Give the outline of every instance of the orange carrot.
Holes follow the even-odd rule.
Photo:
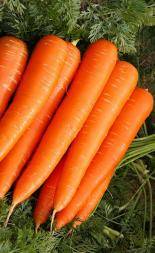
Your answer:
[[[68,46],[67,51],[67,56],[57,84],[44,107],[32,123],[29,129],[26,130],[26,131],[6,157],[1,161],[0,166],[0,198],[2,199],[8,191],[13,183],[19,175],[22,169],[32,154],[32,153],[39,141],[52,116],[61,100],[67,89],[67,88],[71,81],[75,73],[80,62],[80,51],[74,46],[70,43],[67,43]]]
[[[69,91],[63,102],[57,111],[38,148],[30,163],[17,183],[14,192],[12,205],[9,213],[9,217],[16,205],[28,198],[31,194],[39,188],[48,177],[54,169],[83,125],[98,98],[114,67],[117,59],[117,49],[112,43],[105,40],[99,40],[90,46],[85,55],[76,75]]]
[[[57,185],[61,174],[64,163],[65,156],[64,156],[59,163],[50,176],[46,181],[40,192],[39,197],[37,201],[33,216],[34,218],[35,223],[36,227],[36,231],[37,231],[40,225],[46,222],[50,214],[50,213],[54,206],[54,197]]]
[[[59,38],[55,36],[50,35],[46,36],[39,41],[33,53],[20,85],[13,102],[9,108],[0,122],[0,161],[4,158],[12,148],[32,122],[37,114],[48,99],[58,80],[59,74],[61,70],[64,63],[65,58],[67,54],[67,46],[66,42]]]
[[[26,44],[22,41],[14,37],[10,36],[5,36],[0,38],[0,119],[5,111],[9,101],[17,86],[20,80],[25,67],[28,56],[28,53]]]
[[[129,146],[136,135],[139,129],[145,120],[149,115],[153,107],[153,99],[150,93],[145,90],[138,88],[136,88],[129,100],[125,105],[122,110],[109,132],[106,138],[103,142],[99,150],[92,161],[85,174],[83,178],[77,191],[71,201],[65,209],[58,213],[57,218],[57,223],[56,227],[61,227],[71,221],[86,202],[92,191],[105,179],[107,175],[111,170],[114,171],[116,167],[119,163],[125,154]]]
[[[79,211],[76,216],[73,225],[74,229],[75,228],[85,221],[87,220],[94,210],[99,203],[101,199],[106,191],[110,182],[112,175],[111,171],[104,180],[98,185],[93,191],[90,195],[85,204]],[[58,227],[57,229],[59,229]]]
[[[71,146],[68,153],[64,166],[60,180],[56,192],[54,203],[54,208],[55,212],[61,211],[70,202],[76,191],[89,165],[97,151],[102,143],[108,132],[110,128],[126,102],[132,93],[137,83],[138,77],[138,72],[134,66],[124,61],[118,61],[101,95],[95,105],[87,120]]]

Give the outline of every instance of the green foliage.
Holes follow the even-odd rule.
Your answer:
[[[102,3],[92,5],[90,4],[86,10],[82,14],[84,26],[84,31],[86,32],[87,36],[91,41],[95,41],[95,40],[103,37],[107,38],[115,43],[121,51],[126,52],[132,52],[136,51],[136,38],[138,30],[144,25],[146,24],[146,16],[147,20],[152,16],[149,9],[144,1],[126,0],[122,0],[120,1],[101,1]]]
[[[32,217],[32,203],[28,203],[28,202],[17,209],[8,228],[5,229],[3,226],[3,223],[6,216],[6,212],[8,209],[8,205],[6,202],[2,202],[4,203],[1,203],[0,228],[0,252],[7,253],[12,253],[16,252],[25,253],[37,253],[35,252],[44,253],[51,253],[57,245],[59,242],[59,237],[55,236],[56,237],[52,237],[49,231],[43,231],[45,230],[40,231],[36,234],[35,235],[34,228]]]
[[[124,158],[121,162],[121,164],[117,167],[122,167],[129,164],[134,161],[140,159],[140,158],[148,155],[149,157],[149,154],[155,152],[155,134],[145,137],[135,139],[134,141],[129,148],[128,152],[127,152],[125,157]]]
[[[70,1],[66,0],[62,1],[50,0],[45,1],[35,0],[28,1],[24,0],[22,1],[6,0],[3,4],[4,8],[3,9],[3,20],[1,25],[3,33],[8,33],[14,35],[27,41],[33,40],[33,41],[46,34],[53,33],[58,35],[69,39],[74,33],[74,29],[76,29],[77,25],[77,20],[79,16],[80,12],[80,1],[78,0]]]
[[[38,0],[5,0],[1,6],[3,6],[1,27],[2,33],[8,33],[19,37],[27,41],[36,40],[41,36],[46,34],[53,33],[69,40],[79,39],[82,41],[94,41],[100,38],[106,38],[112,41],[117,45],[121,52],[127,53],[136,51],[136,39],[138,30],[142,28],[145,25],[153,24],[155,20],[153,12],[153,7],[148,4],[148,5],[142,0],[130,0],[106,1],[104,0],[100,1],[60,0],[48,0],[44,1]]]
[[[150,192],[148,188],[148,182],[151,176],[144,166],[144,162],[140,161],[119,171],[112,181],[110,187],[101,202],[96,211],[87,222],[82,225],[68,237],[67,236],[68,229],[64,229],[60,232],[54,233],[53,235],[49,232],[50,222],[47,222],[41,230],[35,235],[32,217],[32,208],[34,201],[33,199],[17,208],[10,221],[8,228],[4,230],[3,223],[7,214],[8,206],[6,202],[1,202],[0,229],[0,253],[12,253],[16,252],[25,253],[75,253],[93,253],[97,252],[122,253],[126,252],[145,253],[154,252],[153,249],[155,245],[155,237],[153,236],[149,237],[150,223],[150,212],[151,216],[151,220],[155,218],[155,213],[151,213],[150,199]]]

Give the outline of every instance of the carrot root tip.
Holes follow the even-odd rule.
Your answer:
[[[4,227],[7,227],[9,220],[16,206],[16,204],[15,204],[11,205],[11,206],[9,210],[9,212],[7,216],[6,220],[4,224]]]
[[[50,231],[52,232],[53,230],[53,225],[56,213],[56,210],[53,210],[53,213],[51,219]]]
[[[41,224],[36,224],[35,228],[35,232],[37,235],[40,225]]]
[[[68,232],[67,235],[67,237],[70,237],[72,235],[73,231],[72,227]]]

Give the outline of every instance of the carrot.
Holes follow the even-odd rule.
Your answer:
[[[105,40],[99,40],[90,46],[85,55],[72,84],[67,96],[65,98],[55,115],[52,122],[48,128],[33,158],[16,185],[13,196],[13,200],[8,217],[10,216],[15,206],[29,197],[35,191],[39,188],[52,172],[68,148],[68,147],[76,136],[93,107],[112,71],[115,65],[117,58],[117,49],[113,44]]]
[[[67,43],[68,47],[67,48],[67,55],[65,63],[61,72],[60,71],[60,76],[56,86],[53,91],[44,107],[32,123],[29,129],[26,130],[26,131],[6,157],[1,161],[0,166],[0,198],[2,199],[8,191],[15,180],[16,180],[24,166],[32,154],[33,151],[37,145],[45,129],[49,123],[52,116],[61,100],[67,89],[67,88],[71,81],[75,73],[80,62],[80,51],[74,46],[70,43]]]
[[[61,211],[70,202],[76,191],[91,161],[102,143],[108,132],[110,128],[126,102],[132,93],[137,83],[138,77],[138,72],[134,66],[124,61],[118,61],[101,95],[95,105],[87,120],[71,146],[67,156],[59,183],[56,192],[54,203],[54,208],[55,212]]]
[[[5,36],[0,38],[0,119],[8,106],[8,103],[16,88],[20,80],[25,67],[28,56],[28,53],[26,44],[22,41],[14,37],[10,36]]]
[[[107,176],[93,191],[90,195],[88,199],[87,198],[87,203],[80,209],[75,218],[75,221],[73,223],[73,227],[75,228],[85,221],[87,220],[94,210],[99,203],[101,199],[106,191],[110,182],[112,175],[111,171]]]
[[[65,58],[67,54],[67,46],[66,42],[59,38],[55,36],[50,35],[46,36],[39,41],[33,53],[20,85],[13,102],[9,108],[0,122],[0,160],[2,160],[8,153],[19,139],[25,131],[30,125],[37,114],[48,99],[57,82],[60,71],[64,63]]]
[[[40,192],[35,208],[34,213],[33,215],[36,227],[36,231],[37,231],[40,225],[46,222],[50,214],[50,213],[54,206],[54,197],[56,189],[62,170],[64,164],[65,156],[64,156],[59,163],[50,176],[46,181]]]
[[[86,202],[91,193],[106,177],[110,170],[114,171],[116,167],[119,163],[125,154],[129,146],[136,135],[139,129],[145,120],[149,115],[153,107],[153,99],[150,93],[140,88],[136,88],[132,95],[128,101],[123,108],[120,114],[113,125],[108,134],[106,138],[103,142],[99,150],[92,161],[87,170],[83,178],[77,191],[71,201],[64,210],[58,213],[57,218],[57,223],[56,227],[61,227],[71,221]]]

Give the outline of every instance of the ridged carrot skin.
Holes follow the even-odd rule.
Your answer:
[[[113,44],[105,40],[99,40],[90,46],[86,52],[81,64],[76,74],[68,94],[57,111],[40,144],[33,158],[16,185],[13,196],[13,201],[11,209],[21,202],[30,197],[32,193],[38,189],[44,182],[52,172],[63,156],[71,143],[83,125],[85,121],[102,91],[116,63],[117,57],[117,49]]]
[[[46,128],[50,121],[52,116],[61,100],[65,93],[77,69],[80,62],[80,51],[74,46],[70,43],[67,43],[67,56],[58,81],[56,86],[42,110],[38,114],[36,118],[32,123],[30,127],[29,127],[6,157],[1,161],[0,166],[0,199],[2,199],[8,191],[12,185],[19,175],[21,171],[32,154]]]
[[[26,63],[28,56],[28,52],[26,44],[22,41],[12,36],[5,36],[0,38],[0,119],[8,106],[8,103],[16,88],[20,80],[26,65]]]
[[[0,161],[4,158],[16,143],[25,131],[31,124],[34,119],[44,105],[48,99],[58,80],[59,75],[64,63],[67,53],[67,46],[66,42],[55,36],[49,35],[42,38],[38,43],[32,55],[22,79],[18,90],[12,103],[9,108],[0,122]]]
[[[85,123],[72,144],[69,150],[58,186],[56,193],[54,202],[54,206],[55,212],[61,211],[70,202],[76,191],[89,165],[97,151],[102,143],[108,132],[110,128],[119,114],[124,105],[129,98],[136,86],[138,79],[138,73],[135,67],[129,63],[124,61],[118,61],[110,77],[99,98]]]
[[[45,223],[49,216],[52,209],[53,209],[54,205],[54,197],[56,189],[62,170],[64,164],[65,156],[64,156],[60,162],[54,170],[50,176],[46,181],[41,190],[37,201],[33,215],[36,227],[36,231],[38,229],[41,224]]]
[[[106,178],[96,187],[90,195],[88,199],[87,198],[87,203],[80,209],[75,218],[75,220],[73,224],[74,229],[75,228],[80,225],[89,218],[92,213],[98,204],[105,193],[109,185],[110,181],[112,177],[112,173],[109,173]],[[58,227],[57,229],[59,229]]]
[[[71,221],[86,202],[86,201],[92,192],[106,177],[110,170],[114,171],[116,167],[119,163],[125,154],[129,146],[133,140],[141,126],[152,110],[153,106],[153,98],[151,94],[145,90],[137,87],[128,101],[123,108],[120,114],[113,125],[108,134],[106,138],[103,142],[99,150],[92,161],[85,174],[76,193],[70,202],[65,209],[58,213],[57,218],[57,223],[56,227],[62,227]]]

